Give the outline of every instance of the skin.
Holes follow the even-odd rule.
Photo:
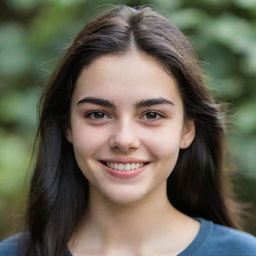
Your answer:
[[[74,256],[89,255],[176,255],[187,247],[195,237],[199,229],[199,222],[183,214],[177,210],[169,203],[166,192],[167,179],[175,165],[181,148],[187,148],[193,141],[195,134],[194,121],[185,119],[182,99],[175,79],[165,71],[161,64],[152,57],[137,51],[132,51],[121,55],[105,55],[98,58],[82,70],[76,84],[71,103],[70,124],[66,131],[67,140],[73,144],[74,151],[77,162],[82,172],[89,182],[89,205],[84,219],[70,241],[69,248]],[[107,159],[127,161],[131,159],[141,160],[148,163],[138,176],[126,179],[114,177],[107,172],[107,168],[101,161]],[[155,104],[149,107],[138,107],[136,103],[153,98],[164,99],[170,103]],[[107,100],[112,103],[112,108],[85,101],[90,97]]]

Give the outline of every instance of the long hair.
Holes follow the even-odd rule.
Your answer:
[[[52,75],[41,101],[40,120],[37,137],[37,158],[29,192],[27,215],[27,228],[30,233],[31,241],[26,252],[26,256],[61,256],[67,251],[67,244],[73,232],[80,222],[87,207],[88,197],[88,182],[79,169],[75,159],[72,146],[65,138],[65,127],[69,119],[71,97],[78,77],[82,69],[98,57],[107,54],[123,54],[135,49],[153,57],[163,65],[176,79],[183,100],[185,115],[195,121],[196,135],[190,147],[181,150],[176,166],[168,179],[167,191],[170,202],[175,208],[192,217],[201,217],[223,225],[239,228],[239,213],[233,196],[231,183],[224,165],[225,144],[224,125],[222,113],[205,86],[201,71],[200,64],[191,45],[183,34],[166,19],[149,7],[133,8],[125,6],[117,6],[84,27],[67,50],[65,55]]]

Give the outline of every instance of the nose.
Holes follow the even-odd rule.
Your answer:
[[[133,125],[131,121],[126,120],[124,120],[117,123],[115,128],[113,129],[112,134],[110,141],[110,146],[112,150],[119,151],[124,153],[128,153],[130,151],[136,150],[140,145],[140,140],[137,133],[136,132],[135,125]]]

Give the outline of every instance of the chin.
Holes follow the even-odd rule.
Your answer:
[[[145,198],[145,195],[141,193],[134,193],[134,188],[133,191],[124,191],[120,193],[120,190],[119,193],[113,193],[109,194],[108,192],[107,196],[105,193],[105,199],[106,197],[108,201],[114,204],[125,206],[126,205],[130,205],[138,202],[144,199],[142,198]]]

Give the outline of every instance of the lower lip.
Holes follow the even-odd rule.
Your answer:
[[[148,164],[144,165],[143,167],[132,170],[126,171],[122,171],[114,169],[111,168],[103,164],[105,167],[108,173],[112,176],[119,178],[127,179],[128,178],[132,178],[138,176],[142,171],[143,173],[143,171]]]

